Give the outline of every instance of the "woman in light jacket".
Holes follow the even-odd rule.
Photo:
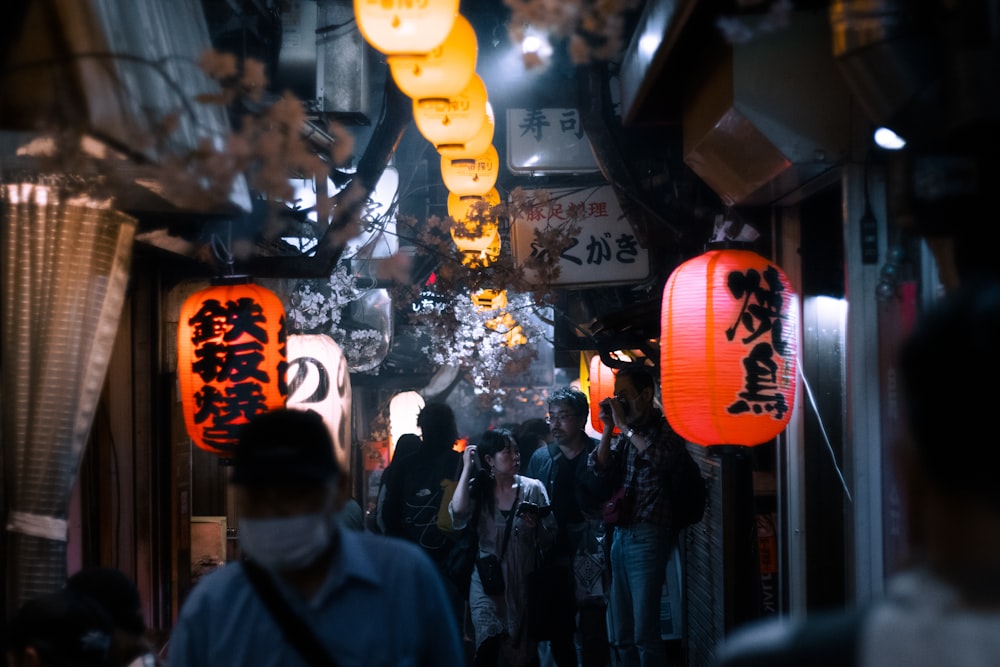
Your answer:
[[[485,432],[477,445],[470,444],[465,450],[463,470],[449,508],[455,530],[465,527],[475,515],[480,557],[494,555],[499,558],[504,585],[500,594],[486,594],[478,568],[473,571],[469,596],[469,601],[476,642],[475,667],[496,667],[503,652],[507,664],[514,666],[531,665],[537,658],[537,645],[529,638],[525,622],[526,577],[539,563],[541,553],[553,543],[557,530],[546,490],[540,481],[519,475],[520,457],[517,443],[509,429],[498,429]]]

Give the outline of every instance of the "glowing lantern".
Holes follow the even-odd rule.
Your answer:
[[[224,456],[232,455],[239,429],[254,415],[284,406],[287,392],[285,381],[286,361],[285,313],[281,301],[273,292],[254,284],[245,275],[213,280],[213,286],[199,291],[190,296],[181,307],[178,330],[178,377],[186,429],[190,437],[199,448]]]
[[[427,53],[410,55],[392,55],[387,58],[392,77],[401,91],[412,98],[447,97],[461,93],[468,84],[475,71],[478,47],[475,32],[468,20],[460,14],[456,18],[449,34],[441,44]]]
[[[599,355],[595,354],[591,359],[589,367],[589,399],[591,422],[592,427],[599,433],[603,433],[604,425],[599,416],[601,400],[614,396],[615,371],[603,363]],[[613,426],[613,433],[617,434],[619,430]]]
[[[489,266],[499,258],[502,243],[499,232],[494,237],[493,242],[486,248],[482,250],[461,251],[461,256],[460,260],[463,265],[470,268],[480,268]]]
[[[524,336],[523,329],[509,312],[504,311],[499,315],[487,321],[484,325],[488,328],[504,335],[504,340],[503,345],[510,348],[522,345],[528,342],[526,336]]]
[[[354,12],[360,32],[372,47],[385,54],[421,54],[429,52],[437,47],[446,39],[458,14],[459,0],[424,0],[420,3],[400,1],[370,0],[354,0]]]
[[[499,171],[499,158],[496,148],[491,144],[485,153],[477,157],[468,157],[453,158],[442,156],[440,166],[442,179],[446,187],[450,192],[460,196],[467,195],[486,195],[494,186],[497,180]]]
[[[400,436],[406,433],[422,433],[417,425],[418,416],[425,404],[423,397],[415,391],[400,392],[393,396],[389,404],[390,446],[389,456],[391,460],[397,442]]]
[[[443,158],[460,158],[475,157],[484,153],[492,144],[495,126],[494,116],[491,104],[487,100],[486,109],[487,121],[482,125],[475,135],[465,140],[464,143],[444,144],[435,147]]]
[[[508,302],[506,290],[500,290],[484,289],[478,291],[471,295],[472,301],[480,311],[497,310],[506,307]]]
[[[491,209],[501,203],[499,194],[494,187],[483,196],[473,195],[461,196],[450,192],[448,199],[448,214],[456,221],[451,230],[451,235],[456,247],[465,252],[481,253],[486,251],[495,243],[499,236],[499,228]]]
[[[790,421],[796,388],[799,321],[798,299],[784,273],[767,259],[749,250],[711,250],[678,266],[670,276],[664,288],[661,315],[661,389],[664,411],[673,428],[688,441],[703,445],[758,445],[776,437]]]
[[[335,447],[335,454],[343,470],[350,470],[352,396],[348,364],[341,349],[330,336],[319,334],[301,335],[296,334],[288,336],[288,367],[286,376],[288,391],[286,407],[314,411],[320,414],[330,431]]]
[[[413,112],[416,125],[421,134],[439,150],[452,146],[464,148],[467,141],[475,136],[489,120],[486,111],[487,97],[485,85],[480,77],[475,73],[461,93],[451,96],[413,99]]]

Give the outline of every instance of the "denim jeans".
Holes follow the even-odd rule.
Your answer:
[[[607,623],[613,664],[617,667],[663,667],[666,659],[660,624],[661,596],[672,540],[668,530],[652,524],[638,524],[630,527],[615,527],[611,549],[611,584],[608,599]]]

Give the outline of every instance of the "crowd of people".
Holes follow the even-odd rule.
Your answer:
[[[646,367],[632,365],[617,370],[613,395],[600,403],[601,437],[597,442],[586,433],[587,396],[567,386],[550,392],[547,423],[486,430],[459,452],[454,411],[444,403],[427,404],[417,420],[421,433],[407,435],[385,473],[374,530],[345,523],[343,481],[328,429],[315,412],[281,409],[258,415],[242,430],[230,476],[238,507],[238,531],[243,558],[206,575],[191,591],[171,632],[165,663],[172,667],[232,664],[267,667],[311,665],[531,667],[666,666],[659,626],[660,603],[667,560],[677,536],[662,479],[683,443],[657,406],[655,380]],[[1000,283],[959,289],[923,319],[902,350],[900,388],[908,426],[895,451],[915,540],[914,565],[889,582],[886,599],[857,610],[821,615],[795,624],[781,620],[739,629],[717,648],[720,667],[780,664],[979,665],[999,663],[1000,499],[992,474],[997,453],[988,427],[991,394],[975,389],[978,378],[1000,376]],[[4,641],[8,666],[151,667],[165,662],[148,644],[137,587],[117,569],[91,568],[72,575],[61,590],[29,601],[6,624]],[[586,554],[605,564],[597,594],[590,595],[575,575],[575,563]],[[606,526],[600,510],[622,485],[630,490],[630,518]],[[533,611],[541,589],[564,592],[543,618]],[[945,442],[955,452],[940,455]]]

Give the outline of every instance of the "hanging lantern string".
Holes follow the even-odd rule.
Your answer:
[[[798,365],[798,372],[815,415],[817,419],[833,464],[849,502],[853,503],[853,499],[835,455],[833,448],[812,391],[804,372],[800,361]]]
[[[225,264],[227,267],[228,275],[234,275],[234,257],[230,249],[230,243],[222,242],[216,234],[212,234],[211,239],[211,245],[212,251],[218,261]]]

